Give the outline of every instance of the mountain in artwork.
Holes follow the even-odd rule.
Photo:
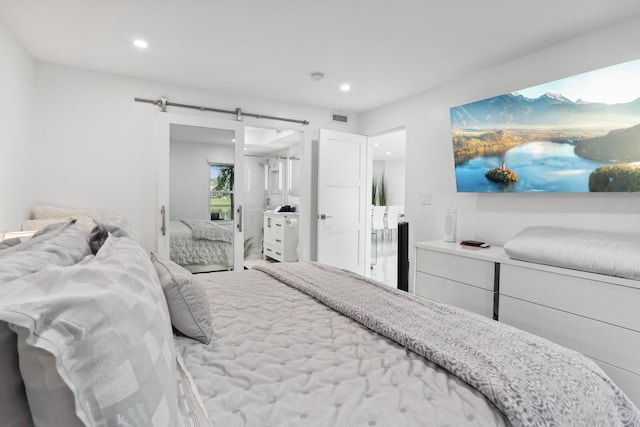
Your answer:
[[[471,128],[500,128],[524,126],[542,126],[583,127],[587,126],[600,127],[611,127],[624,126],[631,123],[635,124],[640,121],[640,98],[628,103],[609,104],[601,103],[590,103],[580,99],[574,102],[557,93],[549,92],[539,97],[532,99],[517,93],[510,93],[455,107],[450,110],[452,127],[460,129]]]

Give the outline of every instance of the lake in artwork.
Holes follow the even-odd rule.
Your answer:
[[[451,108],[450,114],[457,192],[640,192],[640,59],[499,96]]]
[[[503,156],[481,156],[468,161],[456,167],[456,175],[458,192],[589,192],[588,184],[590,173],[599,167],[609,164],[579,157],[574,152],[574,146],[564,143],[557,143],[545,141],[534,141],[520,145],[509,150]],[[485,178],[485,172],[504,163],[509,169],[517,171],[519,181],[511,183],[498,183]]]

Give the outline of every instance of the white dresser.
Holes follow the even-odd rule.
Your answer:
[[[576,350],[592,358],[636,404],[640,404],[640,294],[640,281],[626,279],[510,259],[499,246],[486,249],[467,249],[458,244],[437,241],[416,243],[415,293],[420,295],[490,317]]]
[[[298,213],[282,213],[264,212],[264,243],[263,254],[266,259],[268,257],[281,262],[293,262],[298,260],[297,250],[298,242]]]
[[[456,306],[494,319],[494,307],[497,303],[495,288],[498,277],[496,270],[496,258],[505,252],[500,248],[471,248],[461,246],[455,242],[446,242],[436,241],[416,243],[416,260],[415,293],[443,303]]]

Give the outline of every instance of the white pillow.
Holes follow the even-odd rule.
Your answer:
[[[48,233],[40,235],[22,243],[0,251],[0,284],[22,277],[49,267],[62,266],[69,266],[78,262],[91,253],[89,245],[89,234],[72,221]]]
[[[95,257],[69,267],[49,269],[12,282],[13,292],[0,299],[0,319],[13,324],[21,342],[19,346],[22,374],[31,408],[40,420],[55,420],[55,425],[75,425],[78,419],[86,425],[176,426],[176,363],[171,325],[166,302],[153,266],[144,250],[133,240],[110,236]],[[41,390],[49,384],[59,390],[58,375],[72,393],[60,394],[54,392],[30,394],[31,390]],[[75,412],[62,414],[56,407],[75,407]],[[54,357],[42,357],[44,351]],[[66,414],[65,421],[59,418]],[[42,378],[48,379],[43,385]]]
[[[548,226],[535,226],[526,228],[515,236],[504,245],[505,253],[511,258],[531,262],[631,279],[640,281],[640,233],[622,233]]]
[[[95,224],[103,227],[111,234],[117,237],[127,237],[139,243],[144,249],[145,244],[137,227],[126,218],[119,216],[112,216],[109,220],[101,221],[96,220]]]
[[[65,219],[71,217],[75,217],[82,216],[94,219],[100,219],[101,217],[100,213],[96,211],[80,209],[71,209],[63,208],[47,205],[40,205],[32,207],[31,214],[32,219],[36,220],[59,219]]]
[[[167,259],[161,259],[152,253],[151,257],[166,298],[173,326],[180,332],[189,337],[200,341],[206,344],[210,343],[212,332],[212,323],[210,307],[206,294],[201,285],[194,280],[193,274],[179,265]]]

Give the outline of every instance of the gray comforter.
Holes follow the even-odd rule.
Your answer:
[[[206,220],[199,220],[180,220],[192,230],[192,235],[194,240],[200,240],[221,241],[229,243],[233,243],[233,232],[232,228],[222,226]]]
[[[227,427],[242,426],[376,427],[505,426],[507,422],[499,411],[478,391],[423,357],[380,335],[301,292],[258,270],[240,272],[225,272],[193,275],[194,279],[205,287],[212,313],[213,338],[209,346],[185,337],[176,338],[181,355],[196,384],[214,425]]]
[[[339,269],[312,263],[262,265],[256,268],[319,300],[328,306],[356,320],[365,326],[399,343],[449,371],[478,390],[500,410],[513,425],[545,426],[550,425],[570,426],[640,425],[640,411],[593,361],[580,354],[541,338],[480,316],[392,289]]]

